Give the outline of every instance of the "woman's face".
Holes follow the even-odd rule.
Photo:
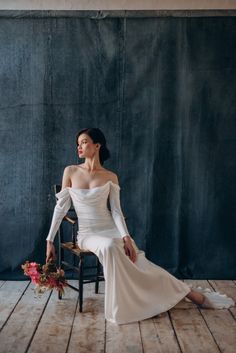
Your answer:
[[[86,157],[90,158],[94,156],[95,152],[99,150],[96,146],[99,144],[94,144],[93,141],[90,136],[84,133],[82,133],[78,138],[78,147],[77,145],[78,156],[81,158],[86,158]]]

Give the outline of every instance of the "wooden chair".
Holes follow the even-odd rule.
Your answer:
[[[68,269],[78,272],[78,288],[70,284],[68,284],[69,287],[79,292],[79,311],[82,312],[83,300],[83,285],[87,283],[91,283],[95,282],[95,293],[98,293],[99,287],[99,281],[105,281],[102,267],[96,254],[90,251],[83,249],[79,248],[76,242],[76,239],[78,227],[78,219],[72,203],[72,205],[66,216],[63,219],[58,231],[58,264],[59,268]],[[71,242],[65,242],[63,234],[63,224],[65,221],[71,225]],[[85,266],[85,259],[89,257],[96,257],[96,266]],[[65,251],[73,255],[73,264],[65,261]],[[54,194],[58,193],[61,189],[61,185],[55,184],[54,187]],[[91,274],[86,274],[85,271],[89,269],[96,269],[95,273]],[[58,298],[62,300],[62,297],[58,292]],[[78,260],[78,265],[76,265],[76,260]]]

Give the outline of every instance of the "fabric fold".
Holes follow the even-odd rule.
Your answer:
[[[46,239],[47,242],[49,240],[53,242],[57,232],[64,217],[67,213],[71,206],[71,197],[68,188],[66,188],[55,194],[56,198],[57,198],[57,202],[54,208],[51,224],[48,235]]]

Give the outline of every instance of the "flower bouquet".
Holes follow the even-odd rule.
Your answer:
[[[35,285],[34,292],[40,294],[44,293],[47,290],[54,289],[58,290],[60,295],[64,294],[64,289],[67,285],[67,282],[64,276],[64,271],[56,267],[56,263],[52,260],[45,264],[46,265],[41,265],[35,262],[29,262],[28,260],[20,266],[24,271],[25,275],[30,277],[32,281]]]

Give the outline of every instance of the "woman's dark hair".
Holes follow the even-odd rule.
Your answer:
[[[104,135],[100,129],[98,128],[84,128],[77,133],[76,138],[76,144],[78,147],[78,137],[83,133],[87,134],[93,141],[93,143],[100,143],[101,145],[101,146],[99,150],[99,156],[100,162],[103,166],[104,161],[110,158],[110,153],[106,145],[106,139]]]

